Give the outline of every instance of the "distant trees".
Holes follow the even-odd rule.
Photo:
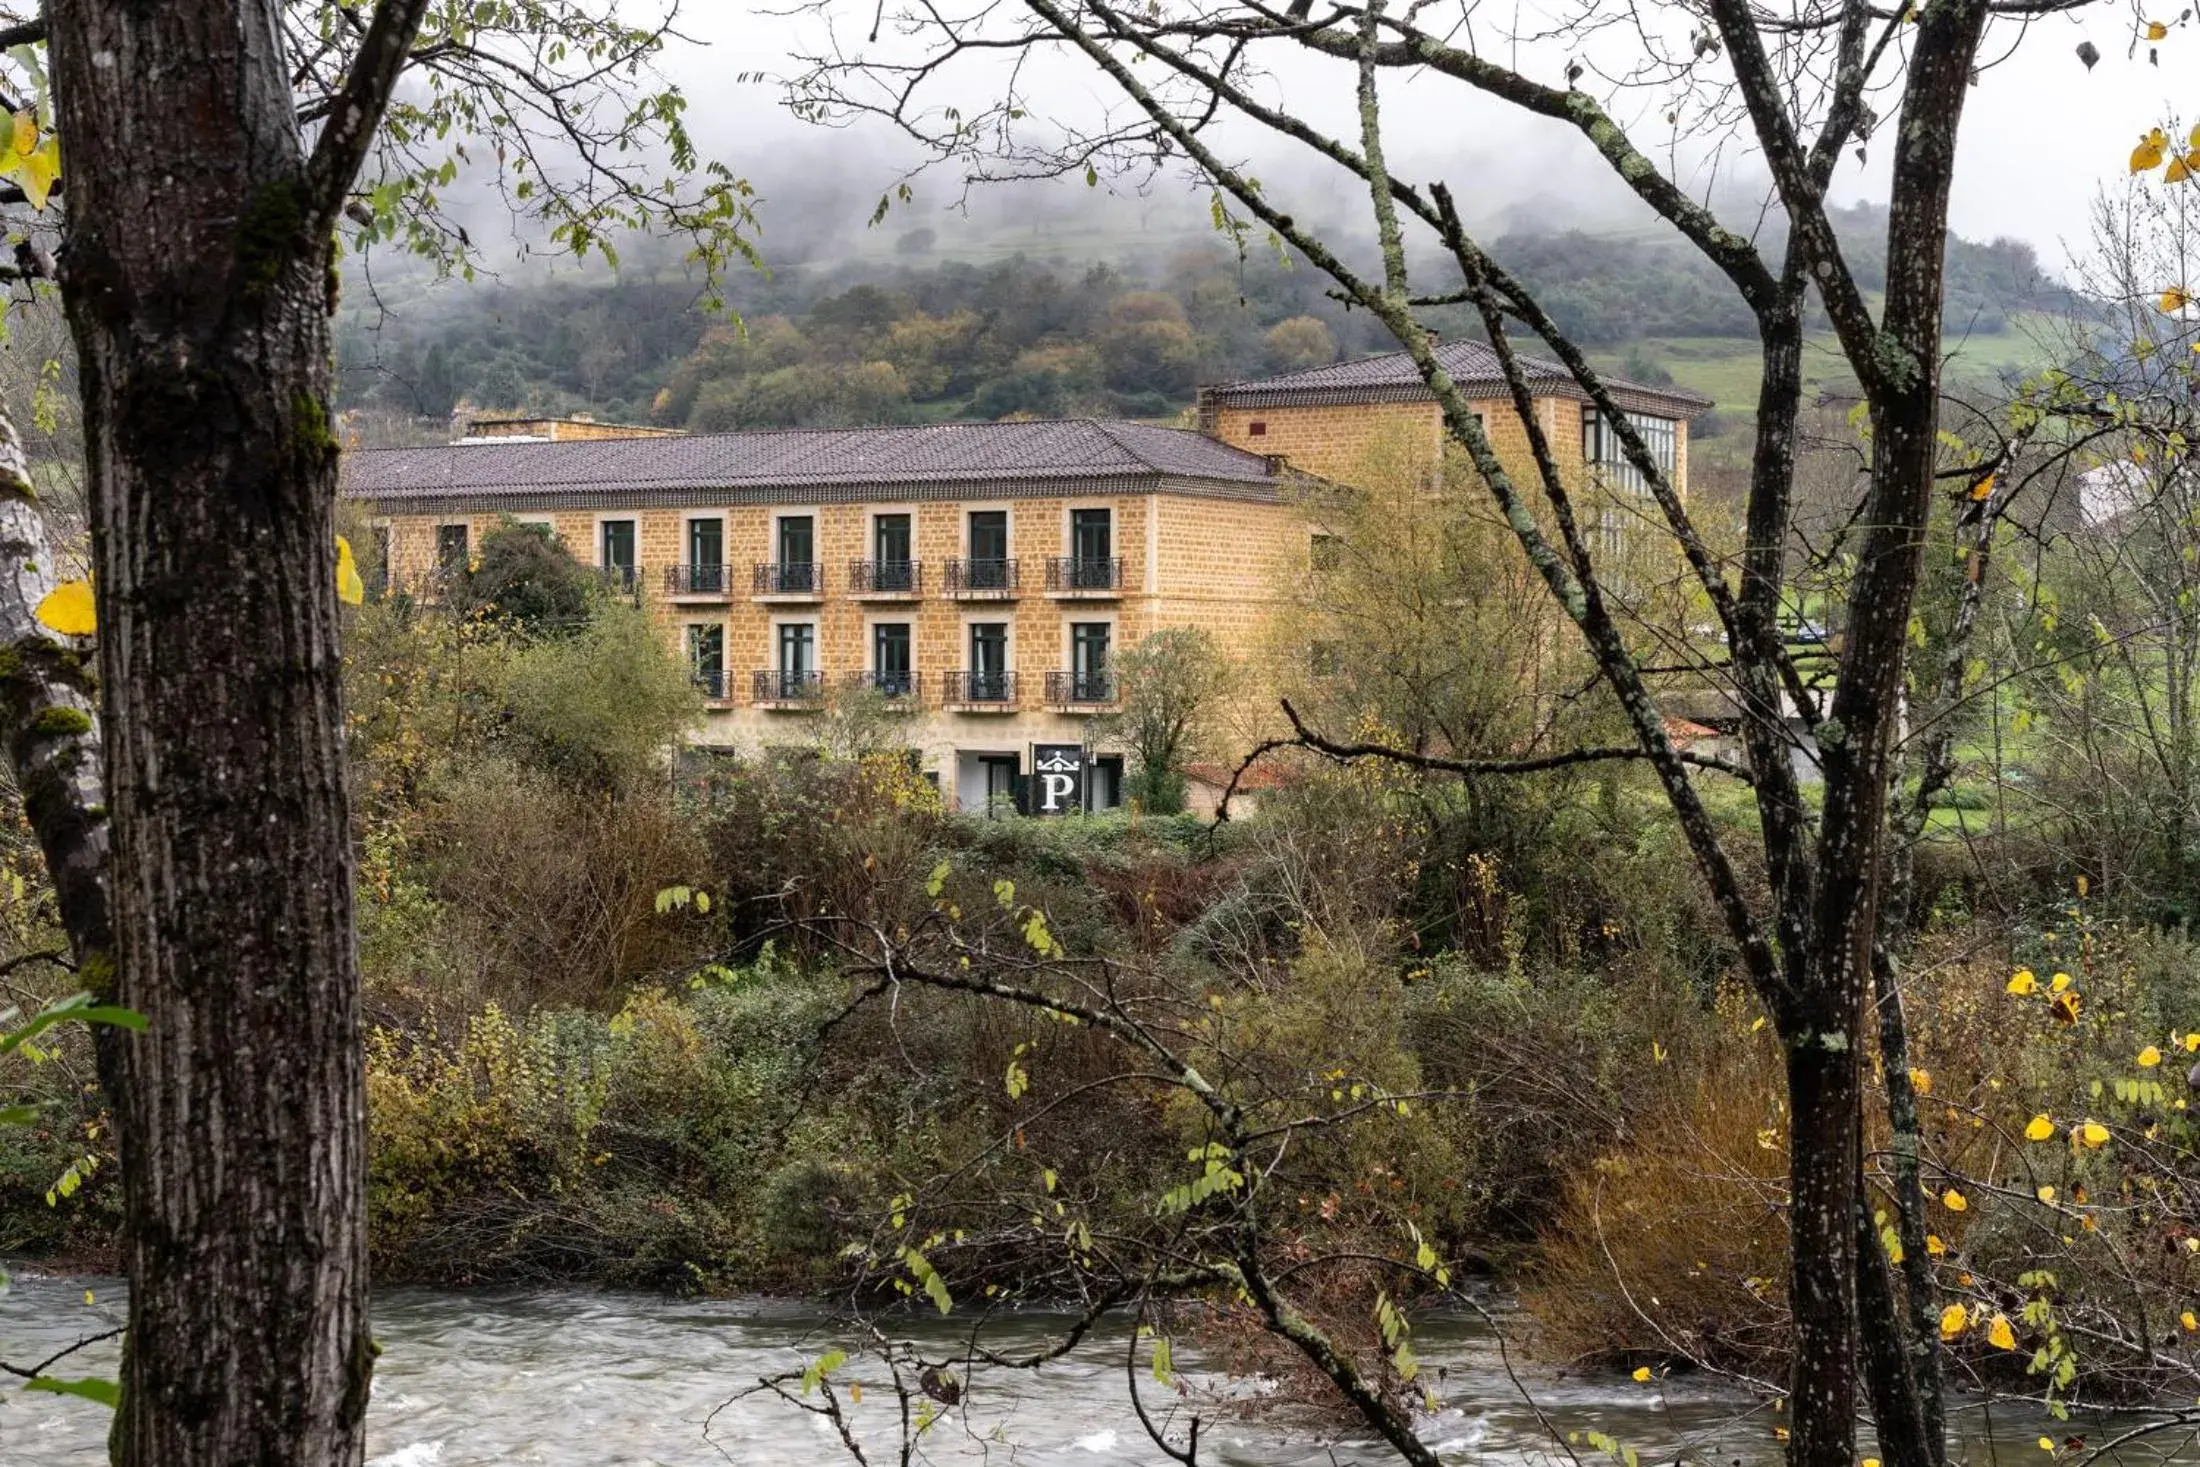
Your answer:
[[[1180,626],[1154,630],[1114,659],[1120,710],[1097,721],[1096,734],[1120,744],[1134,759],[1126,793],[1152,814],[1174,814],[1184,809],[1188,764],[1200,757],[1216,734],[1216,721],[1231,688],[1230,668],[1212,634],[1201,626]]]
[[[1263,344],[1267,367],[1278,372],[1291,371],[1329,363],[1337,358],[1337,343],[1328,326],[1317,317],[1297,316],[1278,323],[1264,335]]]
[[[573,629],[587,617],[594,594],[602,587],[597,574],[579,563],[545,526],[507,521],[483,536],[472,564],[445,589],[463,613],[492,618],[533,634]]]

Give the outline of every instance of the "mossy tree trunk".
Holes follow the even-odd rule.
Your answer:
[[[364,1119],[334,556],[335,449],[330,426],[332,229],[424,8],[422,0],[386,0],[309,156],[297,120],[275,0],[54,0],[45,11],[69,202],[61,286],[81,360],[111,819],[115,996],[150,1022],[125,1048],[117,1110],[131,1302],[114,1460],[147,1467],[359,1461],[370,1361],[363,1226]]]

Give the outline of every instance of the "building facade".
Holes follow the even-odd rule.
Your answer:
[[[738,748],[813,742],[816,716],[852,695],[907,718],[901,736],[962,808],[976,810],[1023,795],[1037,746],[1086,746],[1093,717],[1117,708],[1116,654],[1162,626],[1205,626],[1231,656],[1249,657],[1272,606],[1303,577],[1307,546],[1282,463],[1181,429],[1078,420],[616,438],[601,424],[589,438],[561,439],[511,423],[447,446],[358,452],[345,458],[344,492],[369,506],[385,571],[395,586],[429,584],[507,519],[541,526],[661,619],[709,700],[699,743]],[[1121,757],[1094,749],[1086,802],[1103,808],[1120,801]]]
[[[1318,532],[1296,491],[1314,475],[1345,483],[1378,438],[1402,433],[1441,453],[1438,410],[1402,354],[1202,391],[1199,432],[1129,422],[1069,420],[691,435],[566,419],[477,419],[454,444],[348,453],[343,490],[372,516],[380,563],[393,585],[430,584],[508,519],[541,526],[660,620],[707,696],[701,744],[736,748],[814,743],[819,715],[850,696],[903,718],[901,737],[958,807],[975,811],[1025,803],[1040,750],[1086,749],[1083,803],[1097,808],[1120,802],[1121,754],[1092,744],[1093,718],[1117,708],[1116,655],[1159,628],[1198,625],[1257,676],[1271,613],[1307,587]],[[1572,469],[1615,459],[1562,369],[1538,362],[1538,411]],[[1687,418],[1704,400],[1624,383],[1622,401],[1685,482]],[[1528,466],[1525,437],[1481,348],[1445,347],[1508,460]]]

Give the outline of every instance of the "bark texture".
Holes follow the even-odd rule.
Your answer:
[[[13,422],[0,408],[0,734],[30,822],[45,855],[62,922],[75,951],[84,982],[106,998],[113,993],[113,939],[108,907],[106,799],[92,654],[36,621],[36,608],[66,576],[50,521],[37,501]],[[115,1043],[104,1029],[99,1048],[103,1084],[115,1085]]]
[[[69,214],[61,286],[81,358],[109,781],[116,999],[146,1016],[149,1028],[125,1045],[118,1113],[131,1296],[114,1460],[137,1467],[359,1462],[370,1368],[363,1227],[364,1117],[333,543],[336,450],[329,425],[331,279],[328,225],[351,171],[304,156],[273,0],[53,0],[46,9],[59,128],[67,148]],[[381,107],[373,94],[328,129],[370,133]]]

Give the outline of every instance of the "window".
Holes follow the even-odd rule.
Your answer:
[[[1112,512],[1106,508],[1073,510],[1071,517],[1071,558],[1079,563],[1104,562],[1112,558]]]
[[[469,562],[469,528],[466,523],[440,525],[436,527],[436,556],[438,567],[445,570],[464,569]]]
[[[1124,761],[1121,756],[1102,755],[1093,759],[1087,768],[1086,801],[1088,810],[1100,810],[1119,808],[1122,802],[1123,769]]]
[[[1268,427],[1265,421],[1256,420],[1249,422],[1247,430],[1249,436],[1255,437],[1266,436]]]
[[[906,623],[880,623],[873,627],[873,685],[888,696],[908,696],[913,690],[913,660],[911,626]]]
[[[694,518],[687,522],[684,562],[670,574],[668,584],[674,592],[703,595],[723,595],[728,589],[724,560],[724,527],[721,518]]]
[[[899,563],[904,565],[912,559],[912,527],[910,514],[879,514],[874,521],[874,557],[882,565]]]
[[[608,580],[621,589],[632,590],[635,578],[636,556],[636,525],[632,519],[604,520],[599,526],[600,548],[600,564]]]
[[[777,560],[779,568],[776,589],[785,592],[809,592],[815,590],[815,523],[813,517],[806,515],[781,516],[777,522]]]
[[[968,517],[968,556],[961,583],[965,590],[1007,590],[1013,585],[1009,545],[1008,513],[1002,510],[971,512]]]
[[[805,678],[815,671],[815,626],[809,623],[786,623],[778,628],[778,667],[783,676]]]
[[[1112,623],[1074,623],[1071,629],[1072,678],[1071,702],[1105,702],[1113,698],[1110,652]]]
[[[687,651],[693,682],[709,699],[719,699],[725,695],[724,657],[724,628],[720,623],[689,625],[686,631]]]
[[[904,513],[874,515],[872,526],[873,559],[870,567],[867,590],[888,593],[907,593],[916,589],[916,570],[912,556],[913,531],[911,515]]]
[[[970,629],[971,655],[968,696],[971,701],[1006,701],[1009,676],[1008,663],[1008,626],[1004,623],[972,624]]]
[[[1583,413],[1583,449],[1585,462],[1601,481],[1613,489],[1638,494],[1648,493],[1649,482],[1628,459],[1619,432],[1592,408]],[[1641,439],[1663,476],[1670,482],[1677,466],[1677,422],[1641,413],[1628,413],[1625,420]]]
[[[1341,567],[1343,556],[1343,542],[1340,537],[1326,533],[1316,533],[1311,536],[1310,549],[1310,569],[1317,574],[1333,573]]]

